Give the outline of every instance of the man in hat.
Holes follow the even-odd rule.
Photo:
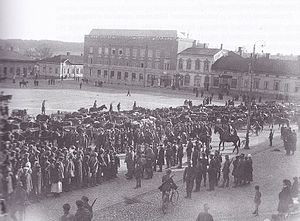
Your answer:
[[[217,176],[216,162],[214,158],[214,155],[211,154],[210,157],[210,161],[208,169],[209,186],[208,192],[209,191],[213,191],[216,184]]]
[[[82,196],[81,200],[82,200],[84,204],[84,208],[88,209],[89,213],[90,211],[91,216],[93,216],[93,211],[92,207],[89,203],[89,198],[86,196]]]
[[[190,200],[191,196],[191,195],[193,188],[195,176],[195,169],[191,166],[191,162],[189,160],[188,163],[188,167],[185,168],[183,176],[183,183],[186,183],[186,192],[187,194],[185,198],[189,198]]]

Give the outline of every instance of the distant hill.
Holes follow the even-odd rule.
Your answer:
[[[65,54],[69,52],[74,55],[79,55],[83,53],[83,43],[71,42],[67,42],[48,40],[33,40],[11,39],[0,39],[0,48],[8,50],[12,49],[17,52],[28,55],[32,57],[37,57],[37,56],[35,52],[36,51],[47,48],[49,52],[50,50],[51,55]]]

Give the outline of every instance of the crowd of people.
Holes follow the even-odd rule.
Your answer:
[[[297,140],[297,135],[296,131],[291,129],[291,127],[286,127],[282,126],[281,129],[281,137],[283,141],[284,147],[286,151],[286,155],[294,155],[295,150],[296,152]]]
[[[4,198],[13,204],[18,203],[19,199],[24,199],[22,203],[38,201],[51,195],[58,198],[60,193],[98,185],[107,180],[117,177],[120,162],[119,153],[125,153],[125,161],[127,168],[126,178],[130,179],[136,178],[136,188],[140,188],[142,178],[151,180],[154,171],[161,172],[164,165],[168,168],[175,167],[182,168],[184,155],[186,152],[188,165],[184,174],[184,180],[186,184],[187,198],[190,198],[195,183],[195,191],[199,191],[202,181],[204,186],[208,185],[208,190],[213,191],[219,184],[222,174],[224,179],[220,187],[229,187],[230,167],[233,163],[232,173],[234,186],[240,186],[251,182],[253,169],[251,155],[246,156],[242,154],[230,160],[228,155],[225,156],[225,162],[219,150],[213,153],[209,139],[205,143],[202,138],[211,137],[213,124],[221,124],[225,128],[232,128],[231,121],[234,117],[239,118],[238,113],[243,112],[243,107],[226,106],[221,108],[216,106],[211,108],[195,107],[189,103],[188,107],[168,108],[162,108],[153,110],[136,107],[136,102],[132,111],[113,111],[111,106],[109,111],[104,112],[100,111],[91,112],[83,108],[79,111],[72,113],[60,113],[47,116],[45,108],[45,101],[43,101],[42,114],[31,120],[23,118],[12,118],[3,121],[3,135],[1,141],[4,148],[4,161],[1,167],[1,187]],[[279,111],[273,106],[266,111]],[[23,197],[14,197],[18,190]],[[22,131],[13,129],[17,123]]]

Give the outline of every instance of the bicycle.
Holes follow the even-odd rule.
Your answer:
[[[172,188],[171,191],[165,192],[163,196],[162,203],[162,210],[165,215],[166,213],[170,203],[174,206],[177,203],[179,199],[179,191],[178,193],[177,189]]]

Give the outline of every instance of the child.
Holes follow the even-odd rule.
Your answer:
[[[255,187],[255,195],[254,199],[255,207],[255,211],[252,213],[256,215],[254,216],[258,216],[258,210],[259,206],[261,203],[261,192],[259,191],[259,187],[257,184]]]
[[[63,207],[64,215],[61,216],[59,220],[60,221],[73,221],[74,219],[74,215],[70,214],[69,212],[71,207],[70,206],[68,203],[64,204]]]

